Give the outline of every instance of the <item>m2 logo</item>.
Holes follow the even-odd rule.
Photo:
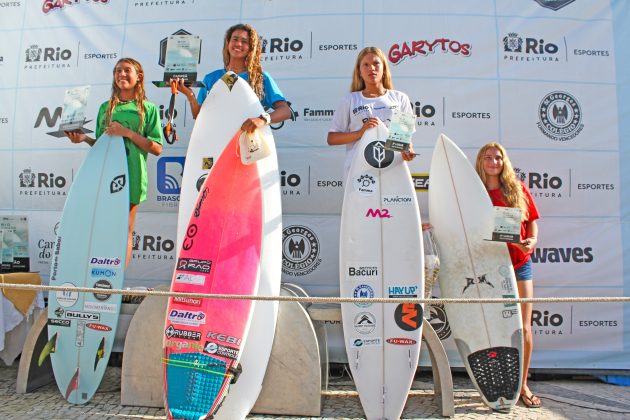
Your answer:
[[[390,214],[388,209],[374,209],[370,208],[367,212],[365,216],[365,217],[380,218],[389,218],[393,217]]]

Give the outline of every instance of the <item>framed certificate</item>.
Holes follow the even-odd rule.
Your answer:
[[[492,235],[492,240],[495,241],[516,243],[520,243],[521,219],[522,210],[518,208],[494,206],[494,229]]]
[[[385,148],[391,150],[400,152],[409,150],[410,145],[416,120],[415,114],[405,113],[396,109],[393,112],[391,123],[389,127],[389,136],[385,144]]]

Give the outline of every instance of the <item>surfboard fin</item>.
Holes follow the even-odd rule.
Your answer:
[[[55,353],[56,349],[56,343],[58,335],[56,332],[44,346],[39,356],[38,361],[38,366],[41,366],[46,358],[52,353]]]
[[[233,366],[227,369],[228,373],[233,376],[232,377],[230,381],[230,384],[235,384],[237,381],[239,377],[242,372],[242,367],[240,363],[235,367]]]
[[[105,354],[105,337],[103,337],[96,352],[94,367],[95,371],[100,360],[104,358]]]
[[[78,389],[79,381],[79,368],[77,367],[75,372],[70,381],[66,390],[65,396],[66,400],[68,400],[70,395],[73,391]]]

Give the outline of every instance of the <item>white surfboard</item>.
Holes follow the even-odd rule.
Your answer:
[[[378,127],[368,130],[359,142],[357,152],[352,162],[346,183],[341,219],[340,246],[340,296],[369,298],[376,297],[422,297],[424,286],[422,235],[419,209],[409,170],[399,153],[385,150],[383,146],[388,136],[388,129],[381,123]],[[422,332],[423,306],[411,304],[341,304],[345,346],[349,363],[365,414],[368,419],[398,419],[402,413],[417,366]]]
[[[228,76],[216,82],[203,103],[191,135],[182,182],[178,220],[177,242],[180,249],[199,191],[213,164],[246,118],[262,114],[263,110],[258,98],[245,80],[241,78]],[[278,308],[278,301],[272,302],[255,302],[247,341],[243,349],[240,361],[243,370],[236,383],[232,385],[221,407],[215,415],[214,419],[244,419],[254,405],[262,388],[262,384],[272,347]],[[269,126],[264,126],[260,131],[270,151],[270,155],[256,162],[261,181],[263,208],[263,238],[261,250],[261,271],[257,295],[279,296],[282,258],[282,221],[280,185],[275,144]]]
[[[489,241],[494,225],[493,206],[486,190],[475,170],[462,151],[445,135],[441,134],[434,149],[430,171],[429,206],[430,220],[439,249],[441,266],[439,276],[440,288],[443,298],[514,298],[518,296],[517,286],[510,258],[505,243]],[[519,304],[451,304],[446,306],[449,323],[461,357],[472,380],[487,405],[494,410],[507,410],[517,402],[520,392],[522,365],[522,323]]]

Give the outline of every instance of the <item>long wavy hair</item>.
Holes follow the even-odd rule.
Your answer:
[[[248,32],[249,42],[249,51],[246,57],[246,64],[249,80],[249,84],[261,101],[264,97],[263,74],[261,63],[261,45],[258,33],[250,24],[237,24],[229,27],[225,34],[223,50],[223,57],[224,67],[227,72],[229,66],[230,58],[228,47],[229,42],[234,31],[241,30]]]
[[[385,56],[382,50],[376,47],[364,47],[359,53],[357,57],[352,78],[351,92],[362,91],[366,86],[364,81],[361,77],[360,70],[361,61],[366,55],[371,53],[376,55],[382,63],[383,67],[383,75],[382,82],[385,89],[394,89],[393,85],[390,70]]]
[[[105,126],[109,126],[111,123],[113,111],[118,104],[122,102],[120,96],[121,91],[116,82],[115,77],[117,65],[124,63],[132,65],[138,74],[138,80],[134,88],[134,98],[137,108],[140,120],[139,130],[142,130],[144,123],[144,102],[146,99],[146,95],[144,87],[144,71],[141,64],[136,59],[125,57],[127,58],[121,58],[116,64],[113,71],[113,76],[111,96],[109,100],[106,116]]]
[[[511,207],[516,207],[521,209],[522,213],[522,220],[527,220],[529,216],[528,205],[528,200],[518,179],[512,165],[506,150],[503,146],[496,142],[492,142],[483,146],[478,152],[476,160],[476,170],[483,183],[487,186],[487,176],[483,167],[484,157],[487,150],[493,148],[497,149],[501,155],[503,160],[503,169],[499,176],[500,188],[507,204]]]

